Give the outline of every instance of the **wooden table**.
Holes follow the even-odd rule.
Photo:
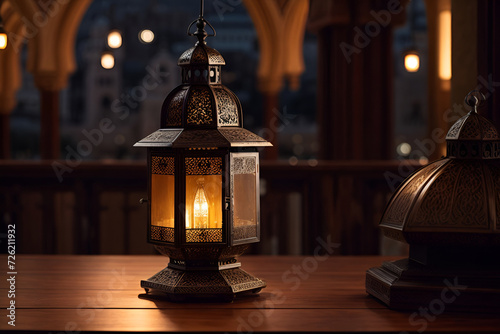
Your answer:
[[[2,279],[0,297],[2,312],[0,319],[0,330],[11,329],[29,331],[34,330],[52,332],[105,331],[149,332],[153,331],[193,331],[248,332],[271,331],[392,332],[424,330],[428,332],[500,332],[500,314],[471,314],[445,313],[427,318],[407,312],[391,311],[364,292],[365,270],[393,258],[377,257],[331,257],[320,263],[311,257],[242,256],[242,268],[267,281],[268,286],[258,296],[238,299],[231,303],[193,303],[179,304],[143,298],[139,282],[157,272],[167,264],[167,258],[160,256],[78,256],[16,255],[15,307],[15,327],[8,326],[5,314],[10,300],[8,296],[9,286],[6,279]],[[3,269],[7,267],[7,257],[2,255]]]

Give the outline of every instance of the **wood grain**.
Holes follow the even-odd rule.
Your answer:
[[[116,331],[139,332],[164,331],[221,331],[225,332],[292,331],[318,331],[347,332],[380,331],[385,332],[416,331],[423,329],[438,332],[468,332],[494,331],[500,329],[500,317],[496,314],[467,314],[445,313],[438,316],[432,321],[414,321],[425,319],[421,317],[410,319],[412,312],[398,312],[390,310],[366,294],[364,284],[366,270],[394,258],[382,257],[332,257],[315,265],[311,258],[299,257],[243,256],[241,260],[244,269],[265,280],[269,286],[257,296],[237,299],[232,303],[187,303],[177,304],[158,299],[144,298],[144,292],[139,286],[140,280],[151,276],[166,265],[167,258],[159,256],[76,256],[18,255],[16,259],[17,272],[16,281],[16,330],[56,332],[63,331]],[[4,309],[8,306],[7,287],[5,279],[0,288],[0,306]],[[2,330],[11,329],[4,317],[0,324]]]

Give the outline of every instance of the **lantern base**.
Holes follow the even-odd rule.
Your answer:
[[[462,268],[440,268],[424,266],[407,258],[391,262],[384,262],[381,267],[369,269],[366,274],[366,291],[392,309],[409,310],[420,312],[422,308],[432,316],[448,311],[483,312],[500,312],[500,270],[493,268],[473,268],[466,266]]]
[[[195,300],[200,301],[219,301],[230,302],[238,295],[253,293],[258,293],[261,289],[267,287],[265,282],[251,275],[239,268],[233,268],[221,270],[180,270],[167,267],[148,279],[141,281],[141,287],[144,288],[148,296],[155,295],[160,295],[165,297],[171,301],[178,302],[191,301]]]

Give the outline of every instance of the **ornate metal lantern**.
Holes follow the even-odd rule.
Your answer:
[[[384,263],[381,267],[368,270],[366,280],[367,292],[378,298],[392,308],[401,309],[413,309],[429,305],[429,300],[440,307],[475,311],[500,309],[500,281],[498,253],[500,249],[500,140],[496,129],[493,124],[477,113],[478,98],[470,92],[465,101],[473,109],[453,125],[447,135],[447,156],[423,167],[405,180],[393,195],[379,224],[386,236],[410,244],[409,259]]]
[[[218,51],[206,45],[205,39],[208,35],[205,30],[206,23],[211,27],[215,37],[215,30],[203,17],[203,1],[202,10],[198,19],[192,22],[188,29],[188,35],[197,36],[197,44],[182,54],[178,61],[182,71],[182,84],[173,90],[165,99],[161,113],[161,128],[133,145],[147,148],[149,184],[148,215],[148,241],[154,244],[157,250],[170,258],[169,266],[150,278],[141,282],[141,286],[148,292],[152,290],[164,293],[172,300],[182,300],[192,298],[214,298],[232,300],[236,294],[250,291],[258,292],[266,283],[241,270],[236,257],[242,254],[250,243],[258,242],[260,237],[259,208],[259,156],[256,147],[271,146],[267,141],[243,128],[241,104],[235,94],[221,83],[221,66],[225,64],[225,60]],[[193,34],[189,32],[194,23],[198,30]]]

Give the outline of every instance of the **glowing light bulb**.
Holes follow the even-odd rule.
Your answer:
[[[144,43],[148,44],[154,41],[155,35],[151,30],[147,29],[140,31],[139,36],[140,41]]]
[[[405,69],[409,72],[416,72],[418,71],[420,66],[420,62],[419,55],[415,53],[407,53],[405,56],[404,61]]]
[[[101,66],[105,69],[111,69],[114,67],[115,63],[115,59],[113,55],[109,52],[104,52],[101,57]]]
[[[205,191],[203,185],[203,178],[197,181],[198,187],[195,196],[193,207],[194,224],[194,228],[208,228],[208,204]]]
[[[122,46],[122,36],[119,30],[112,30],[108,35],[107,39],[108,45],[111,48],[116,49]]]
[[[2,50],[6,49],[8,43],[7,34],[4,32],[0,32],[0,50]]]

